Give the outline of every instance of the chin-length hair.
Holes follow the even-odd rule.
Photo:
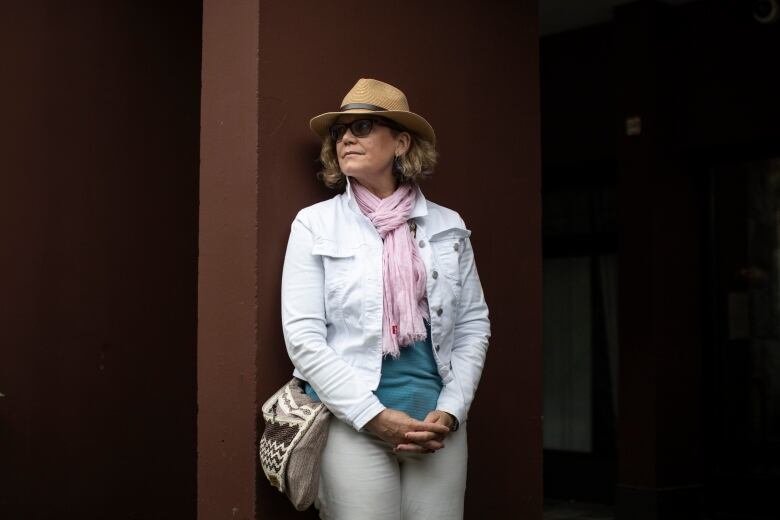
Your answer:
[[[411,137],[410,147],[405,154],[401,156],[394,162],[393,171],[399,183],[410,181],[419,182],[433,173],[437,160],[437,154],[434,144],[407,130],[402,130],[409,133]],[[340,169],[336,152],[336,144],[329,134],[323,140],[320,155],[320,161],[323,167],[318,176],[326,186],[332,189],[342,189],[346,183],[345,175]],[[394,136],[398,134],[397,130],[390,128]]]

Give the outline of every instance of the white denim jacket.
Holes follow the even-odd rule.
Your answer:
[[[288,354],[295,367],[294,375],[309,382],[325,405],[340,419],[358,430],[385,408],[373,393],[379,384],[382,362],[381,344],[383,303],[382,240],[369,220],[359,209],[348,183],[345,193],[301,210],[292,223],[282,278],[282,324]],[[426,200],[418,188],[417,200],[410,217],[416,224],[416,241],[427,271],[427,292],[431,321],[431,336],[437,368],[444,384],[436,408],[451,413],[464,424],[483,369],[490,333],[487,307],[476,268],[468,231],[458,213]]]

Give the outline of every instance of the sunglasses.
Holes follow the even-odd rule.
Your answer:
[[[348,123],[337,123],[330,126],[329,130],[331,138],[336,142],[340,142],[348,129],[356,137],[364,137],[369,135],[375,125],[388,127],[397,131],[403,131],[400,127],[388,121],[380,119],[358,119]]]

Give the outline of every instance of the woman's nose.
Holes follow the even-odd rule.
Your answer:
[[[342,138],[342,144],[354,143],[355,142],[357,138],[352,134],[351,130],[348,126]]]

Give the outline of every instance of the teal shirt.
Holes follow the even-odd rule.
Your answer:
[[[416,419],[423,420],[430,411],[435,410],[439,395],[443,386],[442,381],[437,369],[430,338],[430,328],[427,322],[426,327],[428,334],[426,340],[416,342],[410,346],[401,348],[399,358],[395,359],[389,356],[384,357],[382,364],[382,373],[378,387],[374,392],[384,406],[402,411]],[[317,394],[307,382],[305,388],[306,393],[313,399],[319,401]]]

